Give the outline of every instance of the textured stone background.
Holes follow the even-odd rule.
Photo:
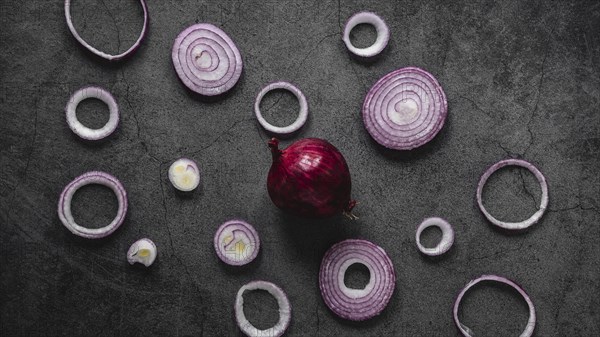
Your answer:
[[[600,6],[598,2],[530,1],[497,2],[413,1],[149,1],[150,31],[138,53],[125,62],[107,64],[80,48],[66,27],[62,1],[1,1],[0,6],[0,108],[0,333],[4,336],[154,335],[173,336],[239,335],[231,310],[237,288],[253,278],[277,282],[288,294],[294,310],[288,336],[457,336],[450,310],[457,291],[471,279],[483,273],[497,273],[516,280],[529,292],[539,312],[535,336],[592,336],[600,332],[599,199]],[[298,137],[325,137],[344,153],[351,169],[358,222],[340,218],[312,222],[287,216],[272,206],[264,186],[271,159],[266,146],[267,135],[257,126],[252,109],[255,94],[268,82],[276,80],[293,81],[307,94],[311,113],[308,123]],[[448,97],[449,113],[445,127],[431,143],[409,154],[384,150],[372,141],[362,125],[360,108],[368,88],[385,73],[409,65],[422,67],[438,77]],[[336,318],[323,303],[318,288],[319,259],[330,245],[346,238],[366,238],[383,247],[394,261],[398,279],[394,296],[380,317],[358,325]],[[492,163],[511,156],[533,161],[547,177],[551,195],[550,208],[540,223],[524,234],[509,235],[492,228],[475,206],[474,195],[479,176]],[[173,70],[170,55],[173,40],[182,29],[196,22],[211,22],[223,28],[238,45],[244,60],[244,74],[229,96],[213,103],[204,102],[186,91]],[[105,170],[117,176],[128,189],[130,208],[125,223],[113,236],[97,241],[78,239],[63,227],[56,214],[57,197],[68,181],[89,170]],[[136,0],[74,1],[73,14],[76,26],[87,40],[106,51],[125,50],[137,36],[142,21]],[[63,110],[72,91],[89,84],[101,85],[115,94],[123,116],[117,133],[101,144],[85,144],[69,131]],[[462,320],[481,336],[518,335],[528,318],[525,305],[513,291],[502,287],[479,287],[465,300]],[[539,202],[540,189],[526,170],[505,169],[492,177],[484,197],[492,213],[512,221],[532,214]],[[366,64],[351,59],[340,38],[341,25],[353,12],[367,9],[381,14],[391,27],[391,43],[377,62]],[[264,241],[259,259],[243,270],[226,268],[215,256],[211,239],[220,222],[239,216],[254,224]],[[444,216],[456,227],[456,244],[448,255],[435,261],[419,255],[413,240],[417,224],[428,216]],[[92,186],[78,191],[74,203],[76,219],[94,226],[106,224],[116,212],[116,201],[108,189]],[[197,160],[202,172],[203,186],[189,198],[177,196],[167,180],[167,166],[182,155]],[[159,258],[148,270],[127,265],[125,254],[131,242],[146,235],[158,244]],[[262,328],[277,320],[276,303],[262,292],[248,294],[247,315]],[[267,117],[278,124],[293,120],[296,103],[288,95],[274,94],[267,98]],[[78,116],[90,126],[101,126],[109,114],[101,103],[83,102]],[[356,31],[357,44],[366,43],[374,34],[364,26]],[[433,243],[436,233],[431,232],[423,239]]]

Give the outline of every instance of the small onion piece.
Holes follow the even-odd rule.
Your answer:
[[[260,247],[260,240],[258,234],[252,225],[242,220],[229,220],[222,224],[217,231],[214,237],[214,247],[217,254],[220,259],[227,264],[235,266],[239,266],[247,264],[255,259],[258,254]]]
[[[378,55],[388,44],[390,34],[388,26],[383,19],[376,14],[371,12],[359,12],[350,17],[345,26],[344,31],[343,40],[349,51],[358,56],[367,58]],[[377,34],[376,41],[371,46],[364,48],[358,48],[353,45],[350,39],[350,34],[353,28],[360,24],[369,24],[375,27]]]
[[[135,42],[129,49],[122,53],[115,55],[109,54],[101,51],[95,48],[86,42],[78,33],[74,26],[72,21],[70,8],[71,6],[71,0],[65,0],[65,14],[68,27],[72,34],[80,44],[93,53],[98,56],[110,61],[117,61],[122,59],[133,53],[140,45],[146,34],[148,25],[149,18],[148,13],[147,6],[145,0],[140,0],[141,5],[143,12],[143,18],[144,20],[142,29],[138,38]]]
[[[241,76],[243,64],[239,50],[229,36],[221,29],[211,24],[205,23],[199,23],[191,26],[182,31],[175,40],[172,51],[172,60],[176,71],[181,81],[191,90],[201,95],[208,96],[215,96],[225,93],[235,85]]]
[[[157,254],[157,250],[156,246],[153,241],[147,238],[142,238],[131,245],[129,249],[127,254],[127,258],[128,262],[132,265],[137,262],[142,264],[147,267],[153,264],[156,258]]]
[[[498,162],[486,170],[482,176],[478,184],[476,196],[478,205],[481,211],[491,223],[499,227],[510,230],[522,230],[527,228],[538,222],[546,211],[549,201],[548,190],[548,186],[544,176],[534,165],[524,160],[516,159],[506,159]],[[520,222],[509,222],[501,221],[492,216],[484,207],[482,197],[484,187],[489,177],[496,171],[505,166],[518,166],[528,169],[536,178],[540,184],[542,195],[539,210],[534,213],[530,218]]]
[[[398,150],[410,150],[425,144],[435,137],[444,125],[447,114],[447,101],[446,96],[441,86],[433,75],[422,69],[414,67],[406,67],[394,71],[386,75],[375,83],[366,96],[362,109],[364,125],[372,138],[380,144],[388,148]]]
[[[427,218],[418,226],[416,234],[416,241],[419,251],[424,254],[430,256],[436,256],[441,255],[447,252],[452,246],[454,242],[454,231],[452,227],[446,220],[436,217],[431,218]],[[420,238],[423,231],[427,228],[432,226],[438,227],[442,232],[442,238],[440,242],[435,247],[431,248],[427,248],[422,245]]]
[[[71,96],[65,110],[67,123],[70,129],[81,138],[87,140],[99,140],[107,137],[115,131],[119,122],[119,113],[118,106],[113,96],[106,90],[99,87],[92,86],[79,89]],[[89,98],[95,98],[105,103],[109,109],[109,120],[101,129],[92,129],[85,126],[77,119],[76,110],[80,102]]]
[[[123,186],[119,180],[113,176],[107,173],[98,171],[90,171],[76,178],[66,186],[60,196],[58,206],[58,214],[61,221],[65,227],[74,234],[85,238],[96,239],[105,237],[113,233],[123,222],[128,209],[127,194]],[[97,184],[106,186],[112,189],[117,196],[118,206],[118,211],[116,216],[110,224],[101,228],[88,228],[78,225],[75,221],[71,209],[71,204],[73,196],[78,189],[89,184]]]
[[[260,91],[255,101],[254,109],[257,118],[262,127],[268,131],[280,135],[288,135],[300,129],[306,122],[308,115],[308,106],[306,96],[295,86],[288,82],[279,81],[281,82],[275,82],[268,85]],[[269,92],[276,89],[283,89],[289,91],[297,97],[300,107],[299,114],[296,120],[290,125],[283,127],[274,126],[265,120],[260,110],[260,104],[265,95]]]
[[[193,160],[185,158],[181,158],[172,163],[169,169],[168,174],[170,181],[176,189],[185,192],[189,192],[195,189],[199,185],[200,181],[200,177],[199,170],[197,164]]]
[[[250,282],[240,288],[237,294],[234,308],[236,320],[239,327],[247,336],[256,337],[261,337],[265,336],[272,337],[278,337],[282,335],[290,324],[291,318],[291,305],[284,291],[276,285],[270,282],[258,280]],[[253,290],[264,290],[268,292],[277,300],[279,308],[279,319],[275,326],[264,330],[260,330],[255,327],[249,322],[244,313],[244,303],[243,294],[247,291],[251,291]]]
[[[382,248],[366,240],[349,239],[335,244],[326,252],[321,264],[319,278],[319,285],[324,302],[335,314],[345,319],[356,321],[362,321],[380,314],[387,305],[395,288],[395,271],[391,260]],[[352,289],[347,287],[344,282],[344,276],[349,266],[356,263],[362,264],[367,267],[370,273],[370,279],[364,289]]]
[[[525,330],[521,333],[520,337],[529,337],[533,335],[536,322],[536,314],[534,305],[530,298],[522,288],[512,281],[503,277],[495,275],[483,275],[469,282],[460,292],[454,304],[453,313],[454,320],[457,327],[464,337],[473,337],[474,335],[473,331],[459,321],[458,312],[463,297],[468,290],[477,284],[483,281],[490,281],[499,282],[510,286],[519,292],[527,304],[529,309],[529,318]]]

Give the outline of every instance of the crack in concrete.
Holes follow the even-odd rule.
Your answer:
[[[104,0],[100,0],[102,4],[106,9],[112,21],[114,26],[117,33],[117,50],[116,54],[119,54],[121,51],[121,40],[120,35],[119,28],[114,17],[114,16],[106,4]]]

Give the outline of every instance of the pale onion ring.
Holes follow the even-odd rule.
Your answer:
[[[144,21],[142,29],[138,38],[134,44],[130,48],[124,52],[116,55],[109,54],[101,51],[95,48],[86,42],[78,33],[73,24],[70,11],[71,0],[65,0],[65,14],[68,27],[72,34],[80,44],[93,53],[98,56],[111,61],[117,61],[122,59],[134,52],[140,45],[146,34],[149,18],[148,14],[147,7],[145,0],[140,0],[141,6],[143,11],[143,15]]]
[[[359,12],[350,17],[346,23],[344,30],[343,40],[349,51],[358,56],[363,57],[372,57],[378,55],[387,45],[390,34],[389,29],[384,20],[376,14],[371,12]],[[350,33],[354,27],[360,24],[369,24],[375,27],[377,34],[376,41],[371,46],[364,48],[358,48],[353,45],[350,39]]]
[[[270,282],[258,280],[250,282],[240,288],[237,294],[234,308],[236,320],[239,327],[247,336],[256,337],[261,337],[265,336],[272,337],[278,337],[282,335],[290,324],[291,318],[291,305],[284,291],[276,285]],[[275,326],[264,330],[260,330],[255,327],[249,322],[244,313],[244,302],[243,295],[245,291],[250,291],[252,290],[264,290],[268,292],[277,300],[279,308],[279,319]]]
[[[536,314],[534,305],[530,298],[522,288],[512,281],[503,277],[495,275],[483,275],[469,282],[460,292],[454,304],[453,313],[454,320],[457,327],[464,337],[474,337],[473,331],[459,321],[458,313],[461,301],[466,292],[475,285],[483,281],[493,281],[506,284],[517,290],[526,302],[529,309],[529,318],[525,330],[521,333],[520,337],[528,337],[532,336],[536,322]]]
[[[523,230],[538,222],[546,211],[549,201],[548,190],[548,186],[544,176],[534,165],[524,160],[516,159],[506,159],[500,161],[493,165],[485,171],[480,180],[477,189],[476,196],[478,205],[481,211],[491,223],[502,228],[510,230]],[[518,166],[528,169],[536,178],[540,184],[542,195],[539,210],[534,213],[530,218],[520,222],[509,222],[501,221],[492,216],[484,207],[482,197],[484,187],[489,177],[496,171],[505,166]]]
[[[70,129],[81,138],[87,140],[100,140],[112,134],[117,128],[119,121],[119,111],[118,106],[113,96],[105,89],[98,87],[91,86],[79,89],[71,96],[65,110],[67,123]],[[109,120],[101,129],[91,129],[82,124],[78,119],[76,113],[76,109],[80,102],[88,98],[95,98],[105,103],[109,109]]]
[[[168,176],[170,181],[175,188],[180,191],[185,192],[189,192],[197,188],[200,182],[200,175],[199,170],[197,164],[193,160],[185,158],[181,158],[172,163],[168,171]]]
[[[427,218],[418,226],[416,234],[416,241],[419,251],[424,254],[430,256],[436,256],[441,255],[447,252],[452,246],[454,242],[454,231],[452,227],[446,220],[436,217],[431,218]],[[438,227],[442,232],[442,238],[436,246],[432,248],[427,248],[422,245],[420,238],[423,230],[432,226]]]
[[[127,198],[127,194],[123,186],[119,180],[113,176],[107,173],[99,171],[90,171],[76,178],[65,187],[60,196],[58,204],[58,214],[61,221],[66,228],[74,234],[86,238],[94,239],[106,237],[112,233],[123,223],[128,207]],[[79,188],[89,184],[97,184],[106,186],[112,189],[117,198],[118,204],[118,211],[116,216],[110,224],[101,228],[88,228],[81,226],[76,223],[72,214],[71,207],[72,197]]]
[[[127,254],[127,258],[128,262],[132,265],[136,263],[140,263],[147,267],[153,264],[156,258],[157,254],[157,249],[155,243],[151,240],[147,238],[142,238],[131,245],[129,249]]]
[[[260,240],[258,234],[252,225],[242,220],[228,220],[220,226],[214,236],[214,247],[218,257],[227,264],[235,266],[240,266],[251,262],[257,257],[260,247]]]
[[[268,131],[278,135],[288,135],[300,129],[306,122],[308,115],[308,104],[305,95],[294,85],[288,82],[281,81],[269,84],[260,91],[256,98],[254,108],[257,119],[263,128]],[[283,89],[288,91],[295,95],[298,100],[300,107],[297,119],[290,125],[283,127],[274,126],[265,120],[260,110],[260,104],[265,95],[269,92],[278,89]]]

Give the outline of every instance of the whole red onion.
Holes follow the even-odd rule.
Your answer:
[[[348,166],[343,156],[336,147],[324,140],[315,138],[302,139],[294,143],[284,150],[278,149],[279,141],[273,137],[268,143],[273,155],[273,162],[268,175],[267,185],[270,198],[277,207],[283,210],[299,216],[315,218],[329,217],[342,212],[352,219],[357,218],[350,213],[357,201],[351,200],[351,180]]]

